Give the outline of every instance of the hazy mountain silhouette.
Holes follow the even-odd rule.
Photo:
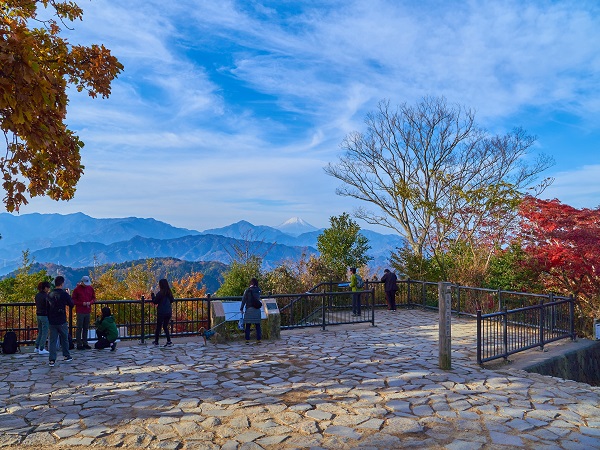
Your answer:
[[[147,258],[170,257],[188,261],[214,261],[229,264],[235,248],[246,248],[263,257],[266,268],[272,268],[286,259],[298,260],[303,254],[318,254],[316,248],[317,238],[322,232],[298,218],[293,218],[281,225],[279,229],[263,225],[257,226],[243,220],[225,227],[207,230],[202,232],[180,228],[152,219],[134,218],[96,219],[80,213],[66,215],[52,214],[29,214],[16,216],[2,212],[0,216],[0,249],[3,255],[0,267],[0,275],[7,274],[21,265],[22,252],[27,249],[36,262],[57,264],[78,268],[101,264],[118,263]],[[370,255],[374,257],[373,266],[378,267],[387,265],[390,252],[404,245],[404,239],[396,235],[385,235],[368,230],[361,230],[362,234],[369,239]]]
[[[285,245],[254,241],[243,242],[229,237],[214,235],[197,235],[171,239],[156,239],[137,236],[127,241],[118,242],[107,245],[98,243],[81,242],[70,246],[53,247],[32,252],[35,261],[44,262],[57,262],[63,265],[74,267],[92,266],[95,262],[100,264],[124,262],[134,260],[161,257],[171,257],[188,261],[218,261],[226,264],[230,264],[234,248],[249,246],[253,253],[264,256],[263,262],[266,268],[273,268],[285,259],[298,259],[302,253],[313,254],[317,253],[315,249],[286,246]]]

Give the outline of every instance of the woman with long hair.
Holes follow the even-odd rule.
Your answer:
[[[159,282],[159,292],[155,295],[152,291],[151,295],[152,301],[157,307],[157,321],[155,333],[154,345],[159,345],[159,340],[161,329],[163,329],[167,340],[165,347],[169,347],[173,345],[170,336],[168,326],[172,316],[172,305],[174,298],[167,279],[161,279]]]
[[[38,333],[35,344],[35,353],[46,355],[50,353],[45,348],[49,330],[49,325],[47,307],[48,293],[50,292],[51,286],[48,281],[43,281],[38,284],[37,288],[39,292],[35,295],[36,312],[38,329]]]
[[[256,337],[257,343],[261,343],[262,336],[261,323],[262,306],[261,297],[261,290],[258,285],[258,282],[256,278],[252,278],[250,282],[250,286],[246,289],[243,295],[240,309],[241,313],[245,311],[243,318],[245,327],[244,326],[246,344],[249,344],[250,340],[251,325],[255,323],[256,331]]]

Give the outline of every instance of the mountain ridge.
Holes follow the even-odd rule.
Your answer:
[[[231,261],[230,253],[236,248],[245,248],[249,245],[259,254],[265,254],[265,267],[272,267],[285,259],[298,259],[303,255],[317,254],[316,242],[323,229],[318,229],[298,218],[293,218],[286,222],[296,225],[293,235],[276,228],[263,225],[254,225],[244,220],[224,227],[200,231],[174,227],[154,219],[135,218],[95,219],[82,213],[77,213],[66,215],[37,213],[19,216],[3,213],[0,216],[0,232],[4,236],[0,241],[0,249],[3,254],[3,265],[0,269],[0,275],[5,275],[21,265],[23,251],[28,250],[35,261],[80,267],[91,265],[95,263],[118,263],[137,259],[161,257],[171,257],[189,261],[218,261],[226,264]],[[404,244],[404,240],[398,235],[384,235],[368,230],[361,230],[361,234],[368,238],[372,248],[368,254],[374,257],[373,266],[386,266],[391,251]]]

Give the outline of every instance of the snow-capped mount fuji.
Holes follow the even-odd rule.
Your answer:
[[[313,232],[319,229],[315,227],[302,219],[298,217],[292,217],[286,221],[275,228],[284,233],[294,236],[298,236],[304,233]]]

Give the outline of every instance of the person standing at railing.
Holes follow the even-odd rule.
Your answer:
[[[359,276],[357,274],[357,269],[353,267],[349,269],[350,271],[350,279],[349,286],[352,291],[352,316],[361,316],[361,302],[360,295],[357,291],[361,288],[359,280]]]
[[[87,276],[83,276],[81,280],[74,289],[72,296],[73,301],[75,305],[77,319],[76,326],[76,341],[78,350],[87,350],[91,349],[88,343],[88,334],[90,319],[91,307],[96,300],[94,288],[91,285],[91,279]]]
[[[390,271],[389,269],[385,269],[384,274],[381,279],[384,284],[385,295],[388,307],[387,309],[392,311],[396,310],[395,296],[398,289],[397,282],[397,277],[395,273]]]
[[[172,305],[174,298],[168,282],[165,278],[159,281],[159,292],[155,295],[152,291],[151,296],[152,301],[157,307],[157,321],[155,333],[154,345],[158,346],[161,329],[163,329],[167,340],[165,347],[169,347],[173,345],[170,336],[168,326],[172,316]]]
[[[261,290],[258,285],[258,282],[256,278],[252,278],[250,282],[250,286],[246,289],[243,295],[240,310],[243,314],[245,307],[244,322],[244,327],[246,344],[249,344],[250,338],[251,325],[255,323],[256,331],[256,337],[257,343],[261,343],[262,336],[261,321],[262,302],[261,301]]]
[[[57,341],[59,338],[65,362],[71,362],[72,358],[69,351],[69,332],[66,312],[68,307],[73,308],[74,304],[68,291],[63,289],[65,279],[61,276],[57,276],[54,281],[55,289],[48,294],[48,303],[49,339],[49,365],[54,367],[57,354]]]
[[[39,283],[37,288],[39,292],[35,295],[36,312],[38,328],[38,333],[35,344],[35,353],[43,355],[48,355],[49,353],[45,348],[46,342],[48,335],[49,329],[48,314],[47,309],[48,293],[50,292],[51,286],[47,280]]]

